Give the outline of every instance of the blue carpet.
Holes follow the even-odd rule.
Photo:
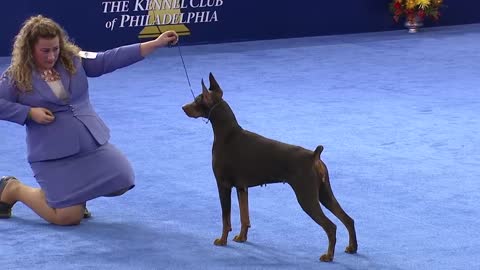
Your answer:
[[[136,171],[137,187],[122,197],[97,199],[89,203],[93,218],[76,227],[50,226],[23,205],[16,205],[13,219],[0,221],[0,269],[349,269],[479,269],[480,163],[480,94],[480,24],[426,29],[412,36],[404,31],[181,47],[195,92],[200,92],[200,80],[213,72],[224,90],[224,97],[231,105],[242,127],[271,138],[313,149],[319,144],[324,145],[323,159],[329,168],[334,192],[345,210],[355,219],[359,244],[359,254],[349,255],[342,252],[348,242],[347,230],[330,214],[333,221],[338,225],[336,258],[333,263],[322,263],[317,260],[327,247],[326,234],[300,208],[290,187],[280,184],[250,189],[251,228],[248,242],[241,245],[230,240],[240,229],[237,201],[233,192],[232,219],[233,230],[227,247],[215,247],[212,242],[221,234],[220,206],[211,166],[212,129],[203,122],[186,117],[180,107],[192,99],[177,48],[160,50],[143,62],[90,81],[92,101],[112,132],[112,141],[128,156]],[[0,122],[0,174],[17,176],[29,184],[37,186],[25,157],[24,128],[7,122]],[[9,58],[0,58],[0,69],[5,70]]]

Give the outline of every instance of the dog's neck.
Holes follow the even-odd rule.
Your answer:
[[[217,103],[210,113],[210,117],[209,118],[216,138],[219,138],[223,136],[228,136],[233,130],[241,129],[232,110],[226,101],[222,100],[218,103]]]

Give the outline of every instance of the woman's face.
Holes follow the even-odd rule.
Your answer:
[[[58,58],[60,52],[59,37],[55,37],[50,39],[44,38],[39,38],[34,47],[34,60],[37,68],[41,71],[51,69],[53,68]]]

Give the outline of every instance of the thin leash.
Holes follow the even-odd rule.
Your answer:
[[[176,45],[177,45],[179,53],[182,63],[185,73],[190,90],[193,98],[194,101],[195,99],[195,95],[193,91],[189,77],[186,66],[184,60],[181,50],[180,45],[178,40]],[[206,121],[202,119],[206,124],[208,124],[210,119],[210,115],[213,109],[213,107],[209,112],[209,114]],[[217,103],[216,105],[218,105]]]
[[[179,42],[177,40],[177,45],[179,53],[183,66],[188,83],[193,99],[195,100],[195,95],[193,91],[189,77],[186,66],[184,60],[181,50]]]

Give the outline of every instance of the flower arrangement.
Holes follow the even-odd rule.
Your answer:
[[[439,10],[443,5],[443,0],[393,0],[390,4],[390,10],[392,11],[394,20],[398,22],[401,17],[405,16],[407,19],[407,21],[412,21],[418,18],[422,20],[426,17],[430,17],[434,19],[434,20],[438,20],[441,14]]]

